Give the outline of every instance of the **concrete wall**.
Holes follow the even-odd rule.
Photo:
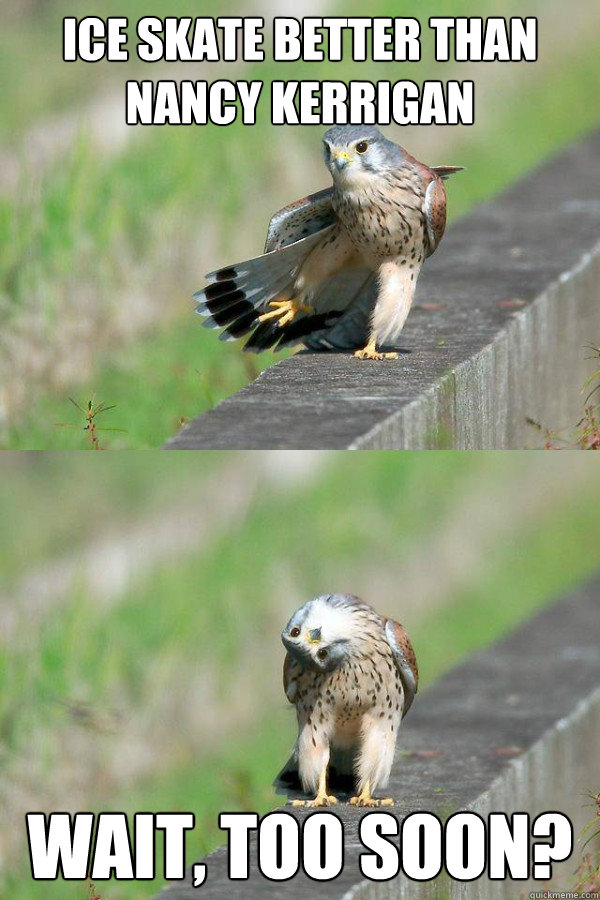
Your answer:
[[[474,810],[483,815],[491,811],[565,812],[572,818],[576,837],[593,812],[585,806],[585,791],[600,791],[600,578],[560,601],[500,641],[451,670],[428,691],[418,696],[403,726],[398,757],[393,769],[389,788],[396,801],[392,811],[399,819],[416,810],[435,812],[442,820],[457,810]],[[256,870],[256,842],[251,843],[252,872],[249,882],[231,882],[226,878],[227,852],[224,846],[207,858],[208,878],[198,892],[188,883],[174,884],[160,894],[162,900],[191,900],[199,895],[210,900],[273,896],[291,900],[329,898],[340,900],[446,898],[469,900],[516,900],[548,885],[541,883],[478,881],[466,884],[444,880],[420,884],[399,879],[384,883],[367,882],[359,873],[357,825],[364,812],[343,804],[334,810],[344,821],[346,838],[345,867],[339,878],[330,883],[317,883],[300,874],[286,883],[267,882]],[[570,860],[556,865],[553,886],[573,887],[573,874],[581,857],[579,841]],[[292,810],[301,820],[306,814],[305,810]]]

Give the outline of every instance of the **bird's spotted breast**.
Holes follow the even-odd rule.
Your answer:
[[[424,223],[423,202],[424,194],[422,178],[417,173],[408,168],[397,172],[392,172],[375,179],[372,186],[362,186],[355,191],[334,189],[332,201],[334,210],[350,238],[367,262],[374,266],[389,258],[404,257],[408,260],[421,262],[424,254]]]
[[[300,714],[306,716],[315,731],[327,726],[332,726],[332,739],[355,738],[363,716],[368,713],[373,718],[392,720],[402,708],[402,684],[388,643],[383,636],[370,640],[364,648],[358,647],[349,661],[331,673],[318,673],[298,667],[296,678],[298,687],[294,702]]]

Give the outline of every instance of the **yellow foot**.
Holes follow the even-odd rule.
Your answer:
[[[299,301],[295,301],[291,300],[273,301],[268,304],[273,308],[270,312],[260,315],[258,320],[261,322],[279,318],[277,324],[282,327],[292,321],[299,312],[305,312],[309,313],[313,311],[312,307]]]
[[[365,796],[361,795],[350,798],[350,804],[362,807],[394,806],[394,802],[392,798],[374,798],[371,796]]]
[[[337,804],[337,799],[335,796],[318,793],[314,799],[310,800],[292,800],[292,806],[299,807],[318,807],[331,806]]]
[[[398,358],[398,352],[392,352],[384,353],[376,351],[376,342],[372,339],[365,347],[359,350],[355,351],[354,356],[360,359],[378,360],[387,359],[394,359]]]

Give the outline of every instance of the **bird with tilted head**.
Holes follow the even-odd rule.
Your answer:
[[[385,138],[375,126],[344,126],[331,127],[323,137],[324,159],[333,179],[333,186],[287,206],[272,216],[263,256],[221,268],[206,276],[209,285],[194,294],[197,312],[206,317],[205,326],[223,329],[221,339],[232,340],[250,334],[243,349],[256,352],[300,344],[314,350],[353,350],[359,359],[395,358],[397,342],[413,302],[417,279],[424,260],[434,253],[444,233],[446,218],[445,180],[463,167],[449,166],[430,167],[418,161],[402,147]]]
[[[415,654],[403,625],[376,612],[371,606],[352,595],[330,594],[309,601],[294,613],[282,633],[282,640],[287,652],[284,663],[284,688],[287,698],[297,709],[298,737],[292,756],[274,781],[278,791],[292,796],[294,805],[327,806],[337,803],[337,797],[329,792],[331,774],[342,793],[354,793],[349,803],[359,806],[393,805],[392,798],[374,798],[373,792],[387,785],[401,722],[411,706],[418,687],[418,672]],[[309,799],[298,798],[298,793],[316,793]]]

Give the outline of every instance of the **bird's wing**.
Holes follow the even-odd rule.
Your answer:
[[[284,691],[289,702],[294,704],[295,702],[297,691],[297,683],[294,674],[295,665],[292,658],[289,653],[286,653],[283,668],[283,681]]]
[[[315,233],[333,224],[336,218],[332,208],[332,186],[291,203],[274,214],[271,219],[268,228],[264,253],[268,253],[286,246]]]
[[[322,282],[316,289],[310,302],[314,312],[299,313],[292,322],[282,327],[272,320],[260,321],[260,316],[269,310],[271,301],[292,296],[297,272],[313,249],[333,231],[335,226],[330,226],[256,258],[228,266],[207,275],[208,285],[194,294],[197,312],[206,318],[205,327],[223,329],[221,340],[233,340],[251,332],[243,350],[255,352],[300,344],[308,345],[309,337],[327,335],[347,311],[351,316],[341,330],[337,329],[334,340],[313,345],[313,349],[345,349],[360,346],[368,317],[362,307],[372,307],[374,301],[370,294],[368,300],[363,296],[361,310],[351,311],[359,297],[364,294],[369,273],[365,268],[345,268]],[[354,321],[359,311],[360,324]]]
[[[270,322],[259,323],[259,316],[269,309],[269,302],[281,296],[289,296],[298,270],[308,255],[321,239],[321,233],[317,232],[302,239],[256,258],[224,267],[206,275],[208,285],[193,295],[198,313],[206,318],[205,327],[224,329],[220,337],[224,340],[233,340],[253,331],[251,340],[255,343],[248,349],[259,350],[274,346],[282,337],[285,330]]]
[[[433,166],[432,169],[438,177],[446,181],[451,175],[461,171],[464,171],[465,167],[459,166]]]
[[[427,256],[431,256],[441,241],[445,229],[446,219],[446,192],[444,184],[439,177],[435,177],[427,186],[423,206],[423,212],[425,217],[427,244]]]
[[[407,633],[400,623],[388,618],[385,622],[385,632],[404,690],[403,716],[405,716],[413,702],[418,686],[418,670],[415,654]]]

